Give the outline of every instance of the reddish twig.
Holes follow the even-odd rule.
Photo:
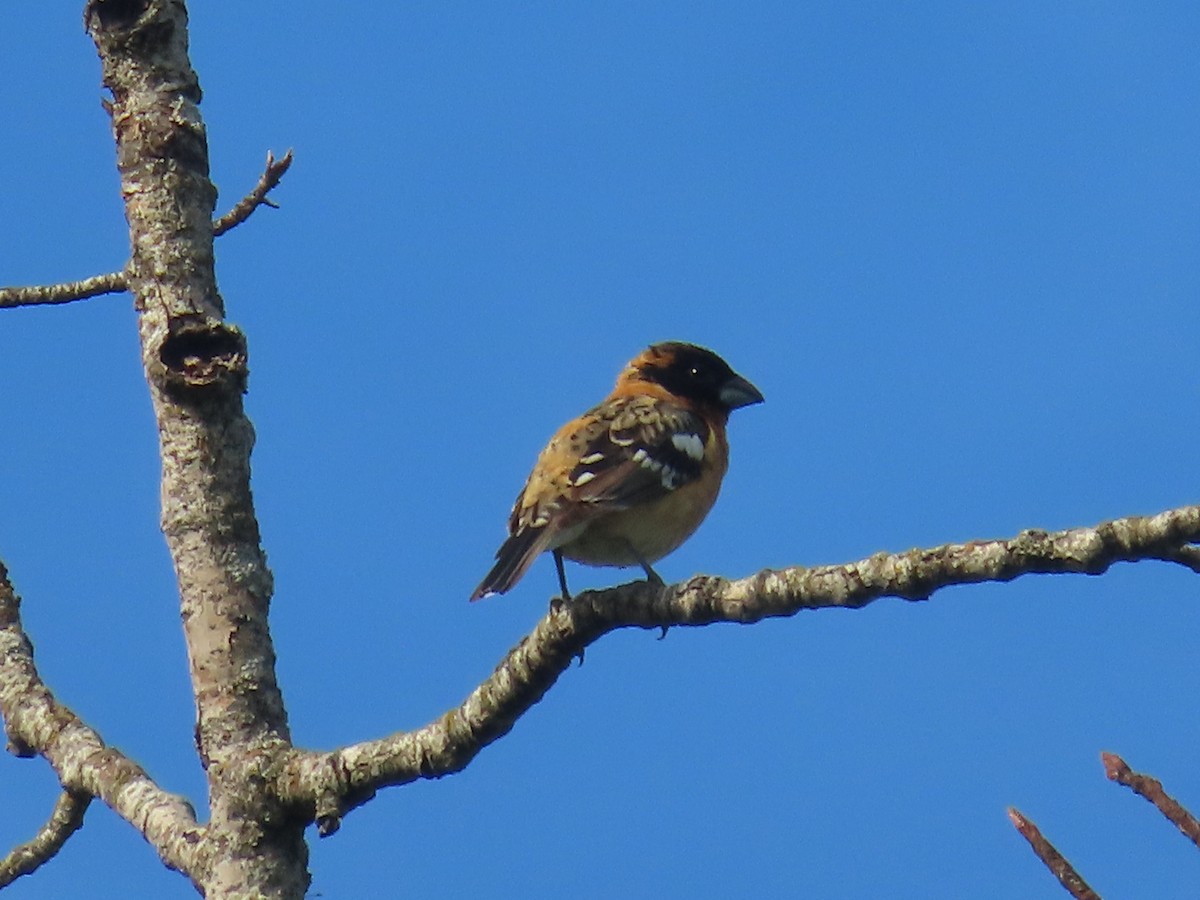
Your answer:
[[[268,193],[278,185],[283,176],[290,167],[293,159],[292,151],[288,150],[282,159],[276,160],[271,152],[267,153],[266,168],[254,188],[228,212],[213,222],[213,236],[220,236],[245,221],[261,205],[278,208],[276,204],[267,197]]]
[[[1016,809],[1009,807],[1008,816],[1021,835],[1027,840],[1035,853],[1069,893],[1077,900],[1100,900],[1099,895],[1088,885],[1071,865],[1041,833],[1035,825]]]
[[[1150,802],[1189,839],[1200,848],[1200,823],[1188,810],[1167,794],[1158,780],[1148,775],[1133,772],[1121,757],[1112,753],[1102,752],[1101,757],[1108,778],[1129,788]]]

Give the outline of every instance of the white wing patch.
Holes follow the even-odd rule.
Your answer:
[[[639,448],[634,454],[632,459],[646,469],[659,474],[663,487],[668,490],[674,490],[681,482],[680,474],[670,465],[654,458],[643,448]]]
[[[693,433],[674,433],[671,438],[671,442],[676,449],[693,459],[699,461],[704,458],[704,444],[700,437]]]

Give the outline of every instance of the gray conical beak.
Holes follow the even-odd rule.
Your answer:
[[[762,394],[751,382],[739,375],[735,375],[719,389],[718,395],[722,403],[730,410],[763,402],[764,398]]]

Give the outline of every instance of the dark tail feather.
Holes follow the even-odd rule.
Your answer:
[[[507,539],[496,553],[497,562],[472,594],[469,600],[474,601],[495,594],[503,594],[512,588],[526,572],[536,557],[546,549],[551,536],[544,527],[536,529],[525,529]]]

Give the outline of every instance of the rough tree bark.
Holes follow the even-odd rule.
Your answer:
[[[104,85],[111,91],[112,122],[132,256],[122,271],[67,285],[0,290],[0,307],[65,302],[109,291],[130,290],[136,307],[144,368],[158,426],[162,467],[162,526],[175,568],[197,712],[196,745],[208,780],[210,820],[202,825],[185,799],[164,792],[151,777],[56,700],[37,674],[7,572],[0,565],[0,704],[12,752],[43,758],[54,768],[65,792],[41,833],[0,862],[0,886],[47,860],[81,823],[89,800],[98,798],[142,833],[167,865],[183,872],[206,897],[303,897],[308,886],[306,826],[316,822],[321,835],[336,831],[343,815],[382,788],[459,771],[484,747],[507,732],[590,643],[618,628],[748,622],[824,607],[860,607],[885,595],[921,601],[941,587],[1050,572],[1099,574],[1116,562],[1160,558],[1200,571],[1200,506],[1051,534],[1029,530],[1010,540],[986,541],[876,556],[843,566],[767,571],[735,583],[705,576],[662,588],[640,582],[601,592],[585,592],[570,604],[555,607],[462,704],[423,728],[326,752],[305,751],[292,746],[267,620],[273,582],[262,549],[249,483],[253,430],[241,403],[247,380],[247,342],[226,317],[214,274],[213,237],[250,214],[287,168],[269,158],[265,177],[246,201],[216,223],[198,81],[187,56],[187,12],[182,0],[90,0],[84,17],[101,59]]]
[[[262,550],[248,482],[254,432],[241,404],[248,369],[243,334],[224,322],[224,306],[214,277],[213,220],[216,191],[209,177],[207,140],[198,107],[202,93],[188,57],[186,9],[181,1],[94,0],[84,17],[101,59],[104,85],[112,92],[111,116],[132,251],[126,273],[137,311],[143,362],[158,427],[162,465],[162,525],[177,576],[197,714],[196,744],[208,778],[211,821],[187,871],[208,896],[302,896],[308,885],[303,820],[288,814],[275,793],[258,789],[291,741],[274,669],[275,656],[266,622],[273,581]]]

